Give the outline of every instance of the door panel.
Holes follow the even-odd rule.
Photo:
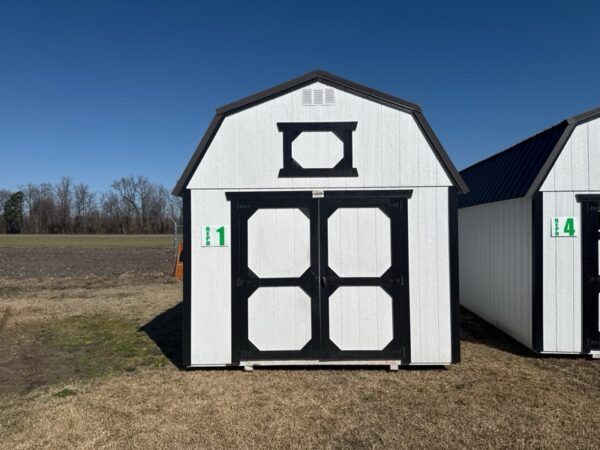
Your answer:
[[[410,335],[408,279],[407,200],[396,191],[385,191],[336,192],[328,191],[319,204],[319,213],[321,300],[321,341],[322,357],[328,359],[401,359],[403,363],[410,361]],[[391,303],[391,314],[389,322],[380,317],[377,308],[381,307],[382,312]],[[335,241],[329,245],[329,238]],[[391,339],[384,342],[391,333]]]
[[[393,309],[391,296],[381,288],[377,286],[342,286],[335,290],[329,298],[329,318],[330,340],[342,351],[365,350],[383,350],[393,338]]]
[[[270,277],[300,277],[310,266],[310,221],[298,208],[281,209],[259,209],[248,219],[248,261],[250,269],[258,276],[263,278]]]
[[[311,297],[298,286],[288,287],[260,287],[248,298],[248,339],[259,351],[292,350],[300,350],[310,341],[312,333],[311,326]]]
[[[227,198],[231,201],[232,275],[232,361],[237,362],[244,360],[290,359],[311,359],[318,358],[320,347],[318,264],[318,205],[312,199],[310,192],[273,193],[253,192],[227,193]]]
[[[390,220],[379,208],[339,208],[328,218],[328,245],[329,265],[339,276],[350,277],[380,277],[391,265],[391,243]]]

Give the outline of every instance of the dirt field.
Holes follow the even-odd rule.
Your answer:
[[[115,448],[248,447],[281,448],[432,448],[514,447],[591,448],[600,446],[600,363],[580,358],[539,358],[470,314],[463,312],[462,363],[448,368],[410,369],[390,372],[380,369],[332,369],[257,370],[251,374],[236,370],[180,370],[181,285],[170,277],[169,249],[132,248],[128,249],[73,248],[29,248],[14,271],[5,259],[20,257],[12,249],[0,248],[0,447],[5,448]]]

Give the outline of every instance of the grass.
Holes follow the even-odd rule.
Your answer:
[[[26,248],[45,247],[97,248],[148,248],[173,247],[173,235],[85,235],[53,234],[0,234],[0,247],[22,247]]]
[[[44,349],[48,379],[55,383],[96,378],[124,371],[130,371],[143,366],[163,366],[167,360],[145,332],[138,331],[139,324],[135,321],[116,315],[94,314],[92,315],[70,317],[46,324],[33,332],[37,347]]]
[[[7,288],[0,304],[0,319],[7,322],[0,335],[0,448],[72,448],[77,446],[119,448],[478,448],[595,448],[600,442],[600,362],[570,357],[539,357],[465,311],[462,315],[462,363],[445,368],[419,368],[391,372],[381,369],[258,369],[249,374],[238,370],[179,370],[181,333],[181,285],[152,278],[136,285],[117,278],[90,283],[87,279],[47,280],[23,290]],[[33,282],[15,281],[11,286],[25,286]],[[54,297],[59,290],[64,297]]]

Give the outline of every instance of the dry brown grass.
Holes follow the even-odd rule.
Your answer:
[[[65,372],[70,377],[45,380],[26,389],[0,394],[0,446],[4,448],[114,448],[249,447],[282,448],[444,448],[513,447],[592,448],[600,444],[600,364],[581,358],[538,358],[469,314],[463,314],[462,364],[443,369],[413,369],[390,372],[380,369],[315,369],[257,370],[251,374],[236,370],[180,370],[174,365],[116,365],[114,370],[92,376],[79,376],[76,366]],[[177,332],[180,286],[161,276],[131,277],[26,281],[4,280],[0,285],[0,326],[7,307],[12,311],[0,333],[0,347],[36,336],[34,330],[61,328],[71,340],[85,338],[95,352],[116,339],[106,337],[103,329],[87,329],[80,325],[106,319],[117,331],[131,337],[131,345],[138,345],[138,334],[146,330],[155,341],[139,339],[141,352],[149,342],[160,347],[176,362]],[[83,365],[86,359],[59,359],[63,365]]]

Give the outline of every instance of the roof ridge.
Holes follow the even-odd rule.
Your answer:
[[[549,131],[554,129],[560,125],[568,125],[568,119],[564,119],[559,122],[521,140],[510,146],[481,160],[480,160],[461,170],[460,169],[460,173],[465,172],[479,165],[506,153],[518,146],[528,141],[532,140]]]

